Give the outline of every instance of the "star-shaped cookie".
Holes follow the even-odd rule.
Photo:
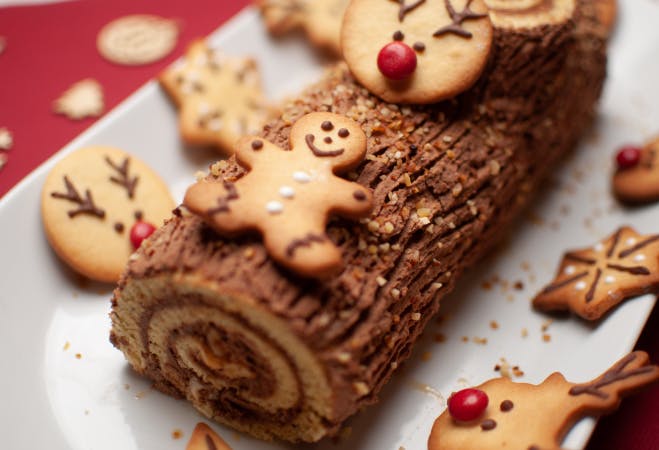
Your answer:
[[[259,132],[267,119],[271,117],[273,111],[266,101],[262,92],[260,78],[256,64],[252,59],[246,58],[228,57],[219,50],[209,47],[202,41],[196,41],[190,45],[184,60],[168,68],[159,78],[160,83],[179,108],[179,123],[182,136],[185,142],[195,145],[214,146],[223,154],[231,154],[235,143],[242,136]]]
[[[545,287],[533,300],[533,306],[542,311],[570,310],[588,320],[597,320],[612,308],[624,300],[647,293],[659,291],[659,235],[641,235],[626,225],[593,247],[565,253],[556,276],[552,283]]]

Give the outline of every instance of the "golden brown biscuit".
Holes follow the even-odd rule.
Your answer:
[[[175,21],[152,15],[129,15],[111,21],[102,28],[97,37],[97,49],[102,56],[111,62],[124,65],[140,65],[152,63],[165,57],[173,50],[176,45],[178,36],[178,26]]]
[[[341,54],[340,37],[341,25],[344,13],[350,0],[259,0],[258,4],[266,26],[273,35],[282,35],[298,28],[302,28],[309,39],[315,46],[326,49],[337,55]]]
[[[160,83],[179,108],[179,126],[184,141],[196,145],[214,145],[221,153],[232,154],[234,145],[240,137],[258,132],[273,112],[262,94],[260,78],[256,64],[252,59],[228,57],[218,50],[210,48],[202,41],[195,41],[188,49],[184,60],[169,67],[159,78]]]
[[[166,185],[146,164],[123,151],[112,147],[88,147],[70,154],[57,163],[46,178],[41,195],[41,215],[47,238],[57,254],[76,271],[92,279],[105,282],[116,282],[133,250],[130,237],[132,226],[138,222],[147,222],[159,227],[175,205]]]
[[[388,102],[426,104],[451,98],[471,87],[482,73],[489,56],[493,33],[484,0],[353,0],[350,4],[344,18],[341,40],[344,57],[355,77],[362,84],[371,92]]]
[[[645,352],[636,351],[624,357],[600,376],[588,383],[578,384],[569,382],[559,373],[552,374],[539,385],[516,383],[504,377],[487,381],[475,389],[485,393],[488,400],[479,415],[469,422],[461,422],[452,417],[448,409],[435,421],[428,442],[428,450],[451,450],[464,449],[497,450],[509,449],[540,450],[558,449],[567,432],[582,418],[588,416],[597,416],[611,412],[619,406],[621,397],[659,380],[659,367],[649,364],[648,356]],[[453,399],[449,399],[449,407],[457,411],[470,405],[450,405]]]
[[[191,438],[186,447],[186,450],[231,450],[231,447],[216,433],[207,425],[204,423],[198,423],[193,431]]]
[[[588,320],[597,320],[612,308],[624,300],[647,293],[659,291],[659,235],[642,236],[630,227],[623,227],[593,247],[565,253],[554,280],[533,299],[533,306],[542,311],[569,310]]]
[[[237,146],[236,160],[250,172],[235,181],[226,179],[221,182],[200,181],[188,189],[183,203],[189,210],[203,217],[211,225],[222,234],[238,234],[254,229],[263,235],[264,245],[274,260],[300,274],[312,277],[324,277],[335,273],[342,268],[341,253],[324,232],[330,213],[355,218],[367,216],[372,209],[372,195],[369,190],[356,183],[339,178],[335,174],[350,170],[361,162],[366,152],[366,136],[357,123],[337,114],[317,112],[304,116],[293,125],[290,137],[290,150],[282,149],[267,141],[253,137],[243,138]]]
[[[649,143],[641,149],[627,148],[620,151],[636,152],[635,158],[630,162],[628,157],[624,165],[626,167],[621,167],[620,152],[618,158],[618,168],[613,177],[613,190],[617,198],[624,202],[631,203],[644,203],[653,202],[659,200],[659,137]]]

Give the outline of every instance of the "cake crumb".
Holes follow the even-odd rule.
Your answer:
[[[433,338],[435,342],[440,343],[442,343],[446,341],[446,336],[442,333],[435,333]]]
[[[473,338],[472,336],[472,341],[477,344],[482,345],[486,345],[488,341],[487,338],[485,338],[474,336]]]
[[[367,395],[370,391],[367,384],[365,382],[359,381],[358,382],[354,382],[352,385],[354,390],[359,396],[363,396]]]
[[[513,375],[516,377],[520,377],[524,376],[524,372],[518,367],[520,366],[513,366],[512,369]]]
[[[417,312],[411,314],[411,319],[414,321],[419,321],[421,317],[421,314]]]
[[[467,343],[469,340],[470,339],[466,336],[462,336],[461,339],[462,342]]]
[[[522,281],[520,280],[516,280],[513,285],[514,289],[520,291],[524,289],[524,285]]]
[[[141,399],[145,397],[146,393],[145,391],[141,391],[135,394],[135,399]]]
[[[424,362],[426,362],[430,360],[432,356],[431,352],[427,351],[425,352],[423,352],[421,356],[421,360]]]
[[[491,329],[495,330],[499,329],[499,325],[497,321],[493,320],[491,321],[490,321],[489,325]]]
[[[82,354],[80,353],[76,353],[75,356],[76,359],[80,359],[82,358]]]
[[[522,338],[524,338],[528,337],[528,329],[526,328],[522,328],[521,333]]]
[[[183,432],[179,429],[174,429],[171,433],[172,439],[177,440],[183,437]]]
[[[547,334],[548,333],[543,333],[542,338],[543,341],[546,342],[550,342],[551,340],[551,335]]]
[[[70,345],[69,341],[66,341],[63,347],[63,351],[67,351],[70,347]]]
[[[124,388],[125,390],[129,390],[130,389],[130,385],[128,383],[124,383]]]
[[[553,322],[553,319],[547,319],[541,326],[541,330],[543,333],[547,331],[549,327]]]

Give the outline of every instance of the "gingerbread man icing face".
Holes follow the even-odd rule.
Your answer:
[[[344,57],[354,75],[369,91],[387,101],[395,103],[432,103],[451,98],[471,87],[479,77],[485,66],[489,55],[493,33],[486,5],[482,0],[353,0],[344,17],[341,40]]]
[[[339,178],[335,174],[352,169],[362,161],[366,150],[366,137],[358,124],[342,116],[329,113],[310,113],[294,124],[290,137],[290,150],[286,150],[260,138],[248,137],[239,141],[236,152],[237,161],[250,172],[236,181],[224,180],[220,182],[200,181],[187,190],[184,203],[192,212],[201,216],[221,234],[235,235],[250,230],[256,230],[263,236],[264,244],[272,258],[301,275],[313,277],[324,277],[341,270],[342,262],[340,252],[324,233],[329,214],[355,218],[367,216],[372,207],[372,196],[369,190],[356,183]]]

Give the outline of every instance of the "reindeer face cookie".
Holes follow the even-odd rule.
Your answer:
[[[628,147],[623,148],[617,155],[618,168],[613,177],[613,191],[620,200],[627,203],[646,203],[659,200],[659,138],[642,148]]]
[[[170,214],[174,204],[167,187],[157,174],[139,160],[119,149],[108,147],[91,147],[79,150],[62,159],[50,172],[43,186],[41,198],[41,211],[44,228],[48,239],[58,256],[78,272],[92,279],[105,282],[116,282],[136,245]]]
[[[461,391],[449,398],[449,407],[434,423],[428,443],[428,450],[450,450],[468,448],[483,450],[516,449],[542,450],[557,449],[570,428],[583,417],[600,415],[611,412],[618,407],[622,396],[659,380],[659,367],[649,364],[647,353],[635,352],[624,357],[603,374],[589,383],[577,384],[569,382],[559,373],[554,373],[539,385],[516,383],[505,377],[490,380],[470,391],[477,391],[488,401],[480,402],[481,409],[475,412],[472,419],[466,422],[459,420],[455,412],[470,407],[474,402],[460,402],[464,396]]]
[[[355,218],[367,216],[372,208],[372,193],[357,183],[344,180],[334,175],[355,168],[362,160],[366,151],[366,137],[358,124],[342,116],[330,113],[311,113],[301,118],[292,128],[290,138],[290,150],[282,149],[267,141],[254,137],[243,138],[237,145],[236,158],[249,172],[237,181],[225,180],[220,182],[200,181],[188,189],[184,201],[186,208],[203,218],[220,233],[232,235],[255,229],[262,234],[265,246],[272,258],[281,264],[304,276],[323,277],[339,271],[342,266],[341,253],[324,233],[329,214]]]
[[[262,95],[260,77],[255,63],[252,59],[228,57],[218,50],[210,48],[201,40],[191,44],[182,63],[172,65],[160,77],[160,83],[180,109],[179,116],[179,125],[183,139],[189,144],[214,146],[222,153],[231,155],[235,143],[242,136],[258,132],[273,112]]]
[[[622,227],[603,241],[590,248],[565,253],[554,281],[542,290],[533,300],[533,306],[542,311],[571,310],[587,320],[597,320],[613,307],[626,299],[647,293],[659,291],[659,235],[642,236],[630,227]]]
[[[344,57],[354,75],[369,91],[387,101],[394,103],[432,103],[451,98],[471,87],[479,77],[485,66],[489,55],[493,32],[485,3],[481,0],[352,0],[344,17],[341,40]]]

